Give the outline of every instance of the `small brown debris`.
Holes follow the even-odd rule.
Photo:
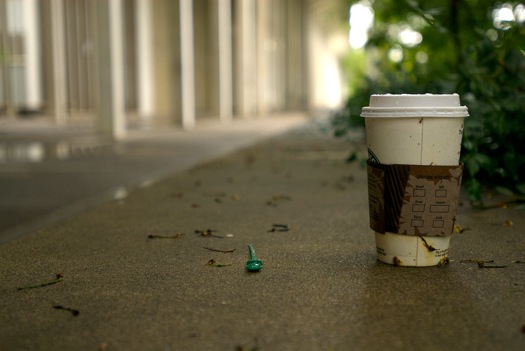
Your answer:
[[[227,253],[232,253],[236,250],[234,249],[226,249],[226,250],[210,248],[211,247],[202,247],[205,249],[216,252]]]
[[[337,184],[336,182],[335,188],[340,191],[344,191],[346,190],[346,186],[343,183],[339,182]]]
[[[482,263],[478,263],[478,267],[481,268],[506,268],[509,266],[505,265],[489,265]]]
[[[247,155],[246,154],[244,161],[246,165],[250,165],[254,163],[256,159],[256,158],[255,154],[251,153]]]
[[[230,266],[233,265],[229,263],[223,264],[225,263],[217,263],[214,259],[210,259],[207,263],[206,265],[213,267],[223,267]]]
[[[401,266],[402,264],[402,262],[398,257],[394,256],[393,259],[393,265],[396,266]]]
[[[506,220],[503,224],[503,226],[508,227],[513,227],[514,225],[513,221],[509,220]]]
[[[193,231],[197,234],[198,234],[203,237],[208,237],[223,238],[222,236],[216,235],[212,233],[217,232],[217,230],[209,229],[205,229],[207,230],[197,230]]]
[[[285,224],[273,224],[271,229],[266,232],[286,232],[290,230],[289,226]]]
[[[355,180],[355,176],[353,175],[348,175],[350,176],[346,176],[342,178],[343,181],[350,182],[354,182]]]
[[[271,200],[267,201],[267,203],[266,203],[268,206],[277,207],[279,202],[286,201],[290,201],[291,199],[291,197],[287,195],[281,194],[277,194],[273,196],[272,196]]]
[[[283,194],[278,194],[276,195],[275,195],[271,198],[275,201],[279,201],[286,200],[288,201],[291,200],[291,197],[287,195]]]
[[[450,259],[448,257],[444,257],[439,261],[438,266],[438,267],[442,267],[450,264]]]
[[[437,249],[428,244],[426,240],[421,236],[418,237],[423,241],[423,245],[426,247],[429,252],[432,252],[436,250]]]
[[[70,312],[74,317],[78,316],[80,312],[78,310],[66,307],[59,305],[54,305],[53,307],[54,309],[63,310]]]
[[[458,224],[454,224],[454,233],[462,233],[467,230],[470,230],[470,228],[466,227],[462,227],[462,226]]]
[[[464,259],[459,261],[461,262],[459,263],[478,263],[479,265],[479,262],[483,262],[487,263],[494,262],[494,260],[483,261],[475,259]]]
[[[465,259],[467,260],[462,260],[459,262],[464,263],[477,263],[479,269],[480,268],[506,268],[509,266],[505,265],[492,265],[489,263],[493,263],[496,261],[492,260],[481,260],[469,259]]]
[[[148,239],[177,239],[184,235],[184,233],[177,232],[175,235],[148,235]]]
[[[235,351],[258,351],[260,350],[258,340],[257,338],[254,338],[254,344],[253,346],[248,348],[249,347],[245,347],[242,345],[240,345],[236,346]]]

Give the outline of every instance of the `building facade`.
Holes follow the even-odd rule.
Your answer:
[[[78,122],[90,124],[100,132],[118,138],[124,136],[127,130],[135,126],[174,125],[191,130],[200,119],[215,118],[225,122],[240,118],[337,106],[342,97],[341,79],[338,66],[338,50],[330,44],[337,35],[323,31],[317,19],[319,3],[313,0],[0,0],[0,129],[2,120],[24,118],[28,115],[45,116],[61,126]]]

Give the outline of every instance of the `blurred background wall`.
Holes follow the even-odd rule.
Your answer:
[[[29,120],[37,116],[61,125],[87,124],[106,136],[121,137],[131,128],[173,125],[189,129],[201,120],[216,119],[226,122],[236,119],[293,111],[323,110],[339,107],[345,94],[345,86],[340,67],[340,55],[348,47],[347,28],[337,23],[348,18],[348,5],[338,0],[57,0],[0,0],[0,129],[3,121]]]

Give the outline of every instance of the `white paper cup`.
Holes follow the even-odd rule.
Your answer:
[[[418,95],[401,95],[388,94],[384,95],[371,95],[369,106],[363,108],[361,116],[365,118],[367,142],[370,160],[375,163],[392,164],[457,166],[459,162],[464,119],[468,114],[467,108],[460,105],[459,96],[455,94],[434,95],[430,94]],[[447,258],[450,240],[450,236],[418,236],[376,232],[377,259],[383,262],[403,266],[434,266],[444,262]]]

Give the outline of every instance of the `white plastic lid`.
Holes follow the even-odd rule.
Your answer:
[[[437,95],[431,94],[386,94],[384,95],[371,95],[369,105],[369,107],[363,107],[361,117],[392,117],[396,118],[405,117],[465,117],[469,116],[468,111],[466,106],[460,106],[459,94],[441,94]]]

